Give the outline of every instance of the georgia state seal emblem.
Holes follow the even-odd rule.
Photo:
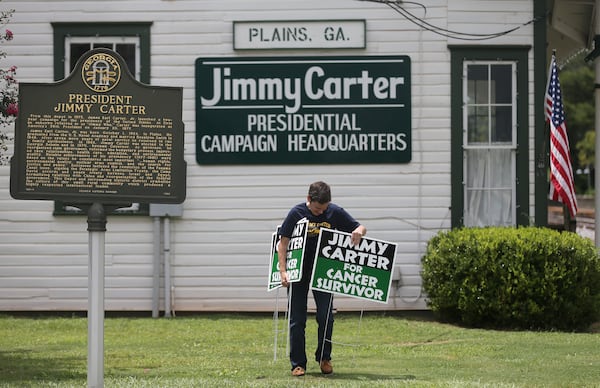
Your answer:
[[[82,78],[85,85],[94,92],[107,92],[114,88],[119,82],[121,75],[121,66],[115,57],[107,53],[97,53],[90,56],[84,63],[82,67]]]

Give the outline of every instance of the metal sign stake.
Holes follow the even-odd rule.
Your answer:
[[[130,207],[131,203],[104,205],[97,202],[90,204],[77,204],[75,205],[88,213],[89,251],[88,274],[88,388],[102,388],[104,371],[104,287],[105,265],[105,236],[107,219],[106,214],[123,207]]]
[[[104,362],[104,278],[105,248],[106,216],[103,205],[99,203],[93,203],[88,210],[89,253],[88,274],[88,387],[98,388],[103,386]]]

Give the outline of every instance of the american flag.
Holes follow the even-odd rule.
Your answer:
[[[568,137],[557,66],[554,54],[551,61],[548,82],[545,99],[545,113],[546,121],[550,123],[550,185],[549,198],[556,201],[563,203],[569,210],[571,217],[575,217],[577,210],[577,200],[575,194],[574,182],[569,143]]]

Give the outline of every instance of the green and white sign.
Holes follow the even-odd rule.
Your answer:
[[[286,267],[290,283],[300,281],[302,277],[302,263],[306,241],[308,221],[305,217],[296,224],[288,245]],[[272,233],[269,276],[268,287],[268,291],[281,287],[281,279],[279,269],[277,246],[280,240],[279,230],[281,226],[278,226],[276,232]]]
[[[313,164],[408,163],[411,159],[411,69],[409,56],[320,57],[263,57],[197,58],[196,63],[196,158],[198,163],[204,165],[233,164]]]
[[[351,244],[351,234],[321,227],[311,282],[311,289],[340,294],[381,303],[387,303],[390,289],[397,245],[386,241],[363,237],[359,245],[355,246]]]

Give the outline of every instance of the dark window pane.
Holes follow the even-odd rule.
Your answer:
[[[493,88],[492,99],[491,103],[506,104],[510,104],[512,101],[512,65],[491,65],[491,83]]]
[[[105,48],[113,50],[114,44],[112,43],[94,43],[93,46],[94,49],[99,48]]]
[[[492,108],[492,124],[491,133],[492,139],[490,140],[494,143],[508,143],[512,142],[512,106],[499,106]]]
[[[116,44],[116,52],[120,54],[124,59],[131,74],[135,77],[136,73],[135,62],[135,53],[136,49],[135,44]]]
[[[488,65],[469,65],[467,69],[468,89],[468,104],[483,104],[488,103]]]
[[[488,77],[488,65],[468,65],[468,79],[471,80],[480,80],[487,81]]]
[[[468,125],[467,129],[468,133],[468,144],[475,144],[473,143],[482,144],[480,143],[489,144],[489,128],[488,107],[472,107],[468,107]]]
[[[72,72],[79,58],[86,52],[90,50],[90,44],[88,43],[74,43],[70,44],[70,55],[69,72]]]

